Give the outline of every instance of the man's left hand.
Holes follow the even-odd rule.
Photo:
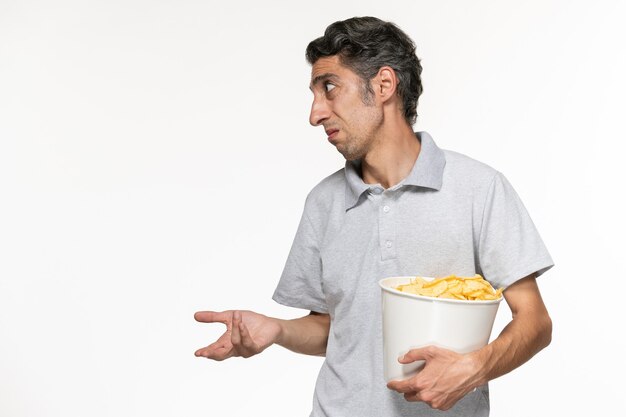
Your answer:
[[[477,375],[477,365],[472,356],[460,354],[449,350],[433,346],[429,346],[424,348],[412,349],[399,359],[399,363],[406,364],[420,360],[426,361],[424,367],[415,375],[404,380],[397,380],[387,383],[388,388],[403,394],[407,401],[421,401],[427,403],[431,408],[442,410],[448,410],[464,396],[481,384]]]

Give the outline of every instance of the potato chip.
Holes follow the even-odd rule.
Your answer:
[[[405,292],[414,294],[419,295],[419,290],[421,290],[424,284],[429,282],[420,277],[415,277],[417,278],[412,279],[410,284],[402,285],[398,286],[398,290]]]
[[[449,284],[448,289],[448,293],[462,295],[464,286],[462,281],[460,280],[455,280],[454,283]]]
[[[454,275],[438,278],[428,281],[420,277],[416,277],[408,284],[400,285],[395,288],[400,291],[418,295],[448,299],[471,300],[496,300],[500,298],[502,294],[503,288],[495,290],[488,281],[484,280],[482,276],[477,274],[473,277],[458,277]]]

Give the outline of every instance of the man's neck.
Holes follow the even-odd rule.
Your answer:
[[[379,136],[375,141],[375,145],[365,156],[361,162],[361,173],[363,181],[368,184],[379,184],[385,188],[393,187],[407,177],[414,165],[420,152],[421,144],[408,124],[403,124],[394,129],[388,129]]]

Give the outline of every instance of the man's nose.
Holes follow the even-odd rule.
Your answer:
[[[325,100],[321,99],[314,99],[312,104],[309,121],[312,126],[318,126],[322,124],[325,120],[329,118],[330,114],[330,110]]]

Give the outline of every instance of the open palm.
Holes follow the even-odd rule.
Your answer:
[[[195,319],[200,322],[209,323],[222,323],[226,325],[226,330],[217,341],[195,352],[195,356],[201,356],[220,361],[234,356],[249,357],[261,352],[276,341],[280,333],[280,326],[276,320],[251,311],[230,310],[221,312],[204,311],[195,313]]]

